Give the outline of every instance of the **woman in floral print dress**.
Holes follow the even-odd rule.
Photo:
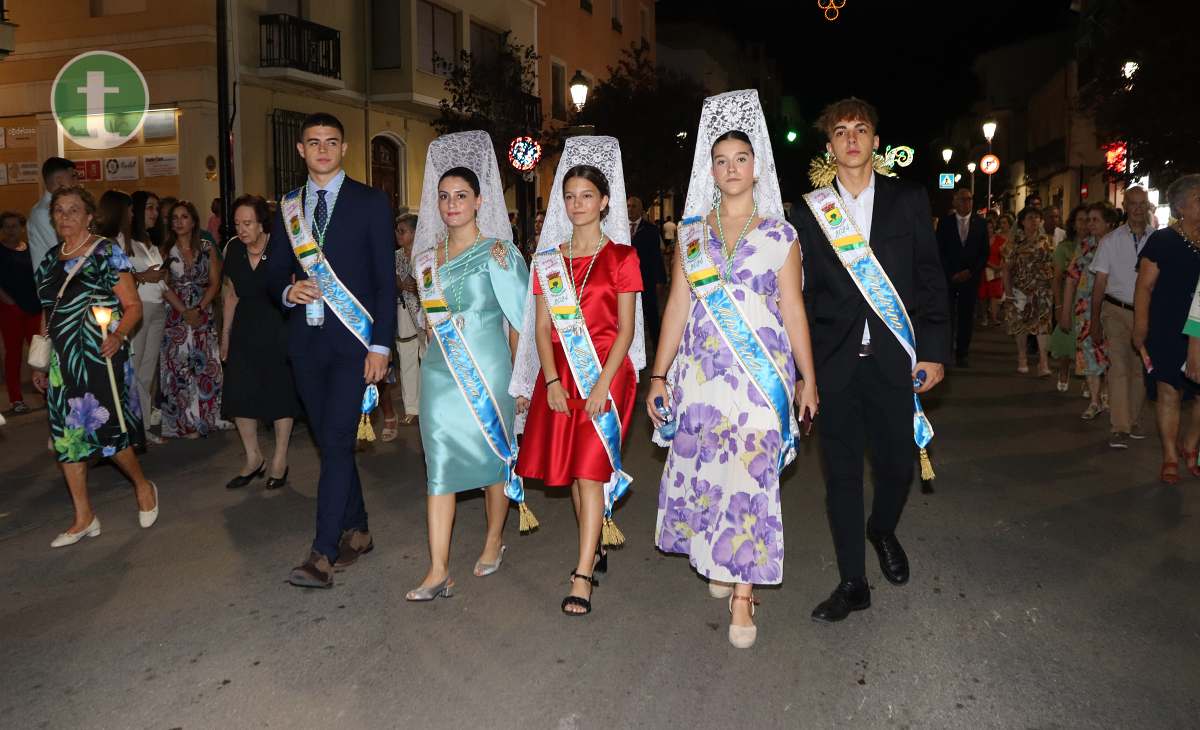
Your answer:
[[[96,208],[91,196],[80,187],[58,191],[51,200],[51,215],[57,232],[64,242],[45,255],[36,277],[41,304],[47,313],[45,330],[53,346],[48,372],[35,371],[33,384],[46,395],[52,445],[61,466],[76,510],[73,525],[50,544],[60,548],[100,534],[100,522],[93,512],[87,490],[87,462],[95,456],[110,457],[134,484],[142,527],[151,527],[158,515],[157,489],[145,478],[131,446],[140,441],[142,431],[136,379],[129,358],[128,337],[141,318],[141,306],[131,274],[132,266],[122,249],[112,241],[91,235],[88,228]],[[111,321],[103,337],[93,307],[111,309]]]
[[[814,416],[817,410],[817,390],[801,283],[801,256],[795,230],[784,220],[770,145],[755,92],[732,92],[708,99],[703,111],[684,222],[679,225],[675,267],[646,405],[655,426],[662,424],[653,402],[659,397],[671,407],[676,425],[660,487],[655,543],[661,551],[686,554],[697,572],[709,580],[712,597],[730,598],[730,644],[745,649],[755,642],[753,586],[782,583],[784,548],[779,482],[781,469],[794,455],[794,444],[784,442],[781,418],[786,418],[792,435],[798,434],[790,403]],[[787,391],[788,413],[776,414],[689,286],[681,258],[693,243],[700,245],[718,271],[728,293],[776,365]],[[797,364],[805,382],[797,387]]]

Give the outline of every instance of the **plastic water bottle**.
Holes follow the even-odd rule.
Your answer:
[[[663,420],[662,425],[658,427],[657,432],[662,439],[668,441],[672,440],[676,432],[677,427],[671,409],[665,405],[662,396],[657,396],[654,401],[656,411]]]
[[[310,326],[318,327],[323,326],[324,320],[324,303],[322,298],[305,305],[305,311],[306,323]]]

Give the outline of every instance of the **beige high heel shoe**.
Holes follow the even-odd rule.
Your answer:
[[[756,641],[757,631],[757,626],[740,626],[730,623],[728,633],[729,641],[735,648],[744,649],[752,647]],[[752,619],[756,612],[757,599],[752,594],[748,596],[731,595],[729,599],[729,611],[732,617],[732,608],[734,601],[746,601],[749,605]]]
[[[733,593],[733,584],[712,580],[708,580],[708,588],[710,596],[717,599],[722,599],[727,598]]]

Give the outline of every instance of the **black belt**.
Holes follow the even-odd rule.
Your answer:
[[[1132,304],[1128,304],[1110,295],[1105,294],[1104,297],[1104,301],[1125,309],[1130,311],[1134,311],[1134,307]]]

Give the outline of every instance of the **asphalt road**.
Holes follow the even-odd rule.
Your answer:
[[[785,481],[786,582],[760,592],[758,645],[746,652],[728,645],[726,604],[711,598],[684,558],[663,556],[652,547],[657,485],[663,460],[639,418],[625,453],[636,482],[616,516],[629,544],[610,556],[610,572],[595,591],[593,615],[569,619],[558,612],[574,560],[575,528],[569,498],[531,487],[530,503],[543,524],[538,533],[519,537],[514,509],[506,532],[509,549],[501,571],[481,580],[469,573],[483,539],[483,499],[471,494],[461,499],[453,552],[454,598],[416,606],[402,600],[426,570],[422,457],[415,428],[359,456],[376,549],[324,591],[297,590],[283,581],[311,541],[318,461],[303,429],[293,443],[290,487],[268,494],[260,483],[233,493],[222,486],[240,466],[240,446],[234,433],[153,448],[142,461],[161,491],[162,517],[152,530],[138,529],[132,491],[110,466],[92,470],[91,486],[104,534],[69,548],[51,551],[49,541],[70,523],[70,500],[45,445],[44,411],[11,419],[0,435],[0,725],[7,728],[819,728],[830,727],[997,728],[1194,727],[1200,712],[1200,480],[1188,477],[1175,488],[1157,485],[1158,447],[1153,437],[1122,453],[1106,449],[1106,423],[1080,421],[1083,398],[1055,393],[1051,382],[1015,374],[1008,340],[988,331],[978,337],[971,370],[956,371],[926,404],[935,425],[936,494],[912,493],[899,533],[912,561],[913,580],[905,587],[891,587],[869,563],[874,606],[838,625],[813,624],[808,612],[837,582],[814,443],[807,443]]]

